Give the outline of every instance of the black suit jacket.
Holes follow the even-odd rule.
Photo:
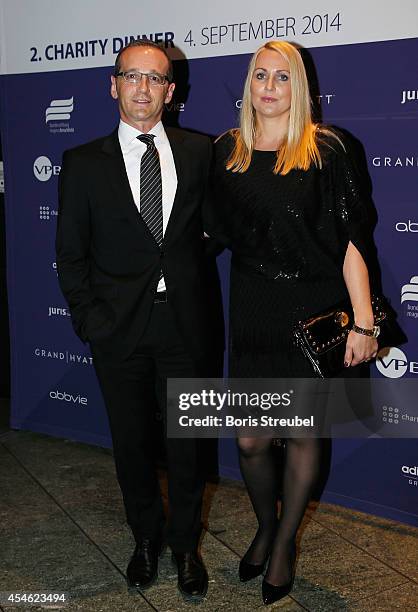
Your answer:
[[[70,307],[74,328],[80,338],[93,344],[105,353],[124,358],[134,350],[148,322],[161,268],[164,275],[169,302],[186,345],[194,356],[200,358],[223,347],[223,320],[220,290],[215,260],[206,255],[201,212],[207,192],[211,155],[211,144],[209,138],[178,129],[168,127],[166,131],[172,149],[178,182],[175,198],[161,248],[157,244],[138,211],[133,199],[116,130],[110,135],[65,152],[59,182],[59,213],[56,245],[59,282]]]

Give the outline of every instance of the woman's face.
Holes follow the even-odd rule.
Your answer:
[[[258,54],[254,71],[252,77],[250,90],[252,104],[256,112],[257,116],[269,118],[284,117],[289,118],[291,99],[291,89],[289,65],[287,61],[279,52],[269,49],[265,49]]]

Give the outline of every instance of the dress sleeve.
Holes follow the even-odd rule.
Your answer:
[[[353,162],[352,155],[349,148],[344,143],[344,147],[336,140],[332,145],[333,152],[332,156],[333,166],[332,178],[334,183],[333,188],[335,199],[335,211],[339,218],[342,235],[343,247],[347,247],[349,240],[354,244],[362,256],[369,270],[374,259],[373,228],[374,224],[371,213],[373,206],[370,197],[362,186],[362,182],[358,171]]]
[[[205,204],[204,221],[204,228],[209,237],[213,239],[224,247],[229,247],[230,241],[229,233],[227,230],[226,213],[226,209],[228,205],[224,188],[224,182],[223,177],[226,171],[225,164],[231,149],[231,136],[227,134],[219,139],[215,144],[210,183],[209,196]]]

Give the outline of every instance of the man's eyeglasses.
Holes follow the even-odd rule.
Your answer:
[[[169,81],[168,77],[166,75],[162,75],[158,73],[146,73],[135,71],[129,71],[125,72],[120,72],[114,76],[118,77],[122,77],[128,83],[134,85],[140,83],[143,76],[147,77],[148,83],[152,86],[162,86]]]

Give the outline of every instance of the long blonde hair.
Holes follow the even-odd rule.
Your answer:
[[[310,92],[306,72],[301,56],[296,46],[284,41],[269,41],[258,49],[251,58],[245,83],[240,114],[240,129],[230,130],[235,140],[235,144],[225,167],[233,172],[245,172],[249,167],[256,139],[257,123],[255,110],[252,104],[250,87],[258,55],[265,50],[273,50],[281,54],[289,65],[291,88],[291,100],[288,130],[286,138],[277,152],[277,158],[273,173],[285,175],[293,169],[301,169],[306,170],[313,164],[321,168],[322,162],[315,135],[318,126],[312,121]]]

